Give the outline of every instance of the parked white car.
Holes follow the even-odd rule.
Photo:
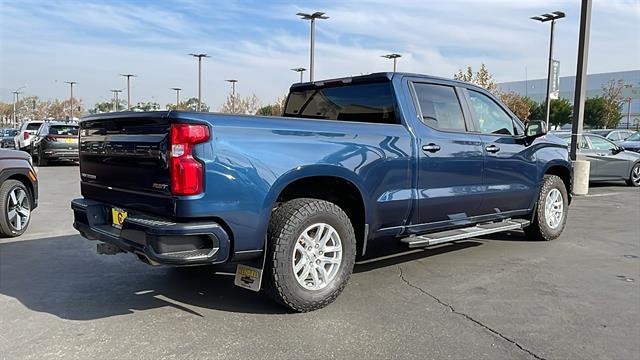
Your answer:
[[[27,121],[22,124],[19,129],[18,134],[14,137],[15,149],[30,152],[31,143],[35,135],[41,126],[45,122],[41,120],[35,121]]]

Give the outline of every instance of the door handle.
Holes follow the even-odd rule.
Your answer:
[[[487,152],[492,153],[496,153],[501,150],[500,149],[499,147],[493,144],[492,145],[486,146],[485,149]]]
[[[439,145],[432,143],[428,143],[430,144],[424,145],[422,147],[423,152],[429,152],[434,153],[440,150],[441,149]]]

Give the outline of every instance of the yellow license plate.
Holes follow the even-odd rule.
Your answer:
[[[66,143],[76,143],[77,141],[77,139],[75,138],[66,138],[62,140]]]
[[[121,228],[123,223],[127,216],[127,212],[121,209],[113,208],[112,209],[112,220],[113,226],[117,228]]]

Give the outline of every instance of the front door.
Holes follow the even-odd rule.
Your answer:
[[[414,212],[408,232],[417,233],[434,228],[465,224],[468,218],[478,215],[478,209],[482,199],[482,175],[484,164],[482,143],[479,135],[467,132],[470,123],[460,101],[461,91],[455,87],[443,84],[417,82],[413,84],[415,102],[420,120],[414,130],[418,140],[418,167],[416,197],[417,208]]]
[[[491,97],[481,92],[469,89],[467,93],[474,120],[475,126],[481,135],[485,156],[483,182],[483,189],[484,195],[480,211],[484,215],[500,214],[505,217],[532,208],[538,184],[538,172],[534,147],[527,146],[522,130],[517,124],[509,113]]]
[[[591,135],[585,135],[590,145],[589,150],[582,150],[581,154],[586,156],[591,163],[591,179],[596,180],[617,179],[627,177],[630,170],[628,160],[618,155],[621,153],[616,151],[617,147],[614,143],[602,137]]]

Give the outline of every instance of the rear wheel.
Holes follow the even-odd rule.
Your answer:
[[[0,235],[4,237],[14,237],[23,234],[26,230],[30,221],[31,207],[32,202],[30,193],[22,182],[15,180],[6,180],[0,187]]]
[[[640,162],[639,162],[635,164],[634,165],[630,173],[630,176],[628,180],[626,180],[626,181],[629,186],[638,187],[640,186]]]
[[[38,166],[47,166],[48,164],[48,158],[47,160],[42,152],[42,149],[39,149],[37,157],[37,162],[36,162]]]
[[[538,198],[536,210],[532,224],[524,229],[525,233],[530,239],[548,241],[556,239],[562,232],[566,224],[568,208],[568,196],[566,186],[560,177],[553,175],[544,175],[543,184]]]
[[[355,261],[356,240],[352,225],[347,215],[335,204],[321,200],[306,198],[287,201],[273,212],[268,234],[268,251],[265,267],[265,290],[269,296],[278,302],[294,310],[302,312],[315,310],[326,306],[335,300],[345,287],[352,272]]]

